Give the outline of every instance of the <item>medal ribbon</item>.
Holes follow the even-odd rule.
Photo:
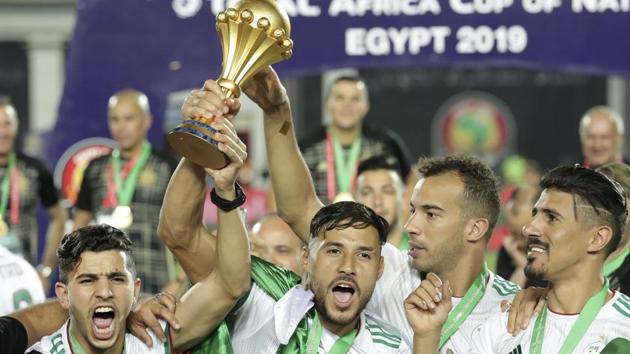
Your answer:
[[[15,153],[10,153],[8,160],[8,165],[7,170],[3,178],[0,186],[2,195],[0,199],[0,219],[4,219],[4,216],[6,212],[9,200],[9,196],[11,196],[12,207],[13,207],[15,203],[16,193],[16,188],[11,188],[11,185],[16,186],[17,184],[17,180],[15,171],[18,171],[15,169],[16,161],[16,157]],[[11,223],[15,224],[19,216],[19,211],[15,211],[12,208],[11,213]]]
[[[588,329],[591,324],[605,303],[609,289],[608,279],[604,277],[605,281],[601,289],[588,300],[566,338],[558,353],[572,353],[575,348]],[[530,344],[530,353],[535,354],[541,354],[548,307],[546,302],[541,313],[536,319],[533,331],[533,335]]]
[[[151,144],[145,141],[140,155],[133,165],[130,172],[128,173],[123,183],[121,173],[121,165],[120,152],[118,149],[114,149],[112,153],[112,162],[114,182],[118,204],[120,206],[129,206],[131,202],[136,187],[140,172],[144,167],[150,155],[151,149]]]
[[[630,246],[628,246],[625,250],[614,259],[604,265],[603,272],[604,276],[608,277],[609,276],[619,268],[624,262],[627,257],[630,253]]]
[[[329,130],[326,135],[326,149],[327,171],[327,180],[328,200],[333,201],[338,193],[353,193],[355,176],[357,162],[360,156],[362,141],[361,134],[356,138],[350,147],[347,158],[344,153],[342,145]]]
[[[484,263],[483,267],[462,299],[454,309],[450,312],[442,330],[439,345],[440,349],[458,329],[477,305],[485,293],[489,271],[486,264]]]
[[[312,325],[309,331],[306,347],[306,354],[317,354],[320,343],[323,330],[322,325],[316,312],[315,314]],[[337,339],[328,353],[331,354],[346,354],[351,347],[356,336],[357,330],[353,329],[352,331]]]

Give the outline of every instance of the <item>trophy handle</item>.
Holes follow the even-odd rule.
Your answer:
[[[217,84],[222,88],[226,98],[236,98],[240,97],[241,93],[241,90],[239,86],[234,81],[222,78],[221,78],[217,80]]]

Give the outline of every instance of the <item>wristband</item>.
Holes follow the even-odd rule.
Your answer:
[[[235,188],[236,198],[231,201],[226,200],[217,195],[214,187],[210,194],[211,198],[211,202],[224,212],[228,212],[244,204],[246,200],[246,197],[242,189],[238,183],[235,183]]]

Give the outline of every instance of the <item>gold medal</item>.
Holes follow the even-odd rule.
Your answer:
[[[333,203],[341,202],[344,201],[354,201],[353,195],[351,193],[347,192],[340,192],[342,193],[338,193],[334,199]]]
[[[114,210],[112,217],[112,226],[121,229],[126,229],[130,227],[133,221],[133,217],[131,209],[129,206],[117,206]]]
[[[0,238],[3,237],[4,237],[8,234],[9,228],[7,224],[4,220],[0,218]]]

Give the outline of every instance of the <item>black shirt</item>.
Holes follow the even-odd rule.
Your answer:
[[[0,354],[23,354],[27,349],[28,339],[26,331],[22,323],[11,317],[5,316],[0,318]]]
[[[404,184],[412,166],[411,156],[403,141],[396,133],[386,128],[374,128],[363,123],[361,133],[362,137],[361,150],[358,162],[377,155],[387,155],[392,156],[397,159],[400,168],[399,172]],[[322,202],[325,204],[332,202],[328,197],[327,174],[327,127],[323,126],[309,134],[299,142],[303,158],[311,174],[316,193]]]

